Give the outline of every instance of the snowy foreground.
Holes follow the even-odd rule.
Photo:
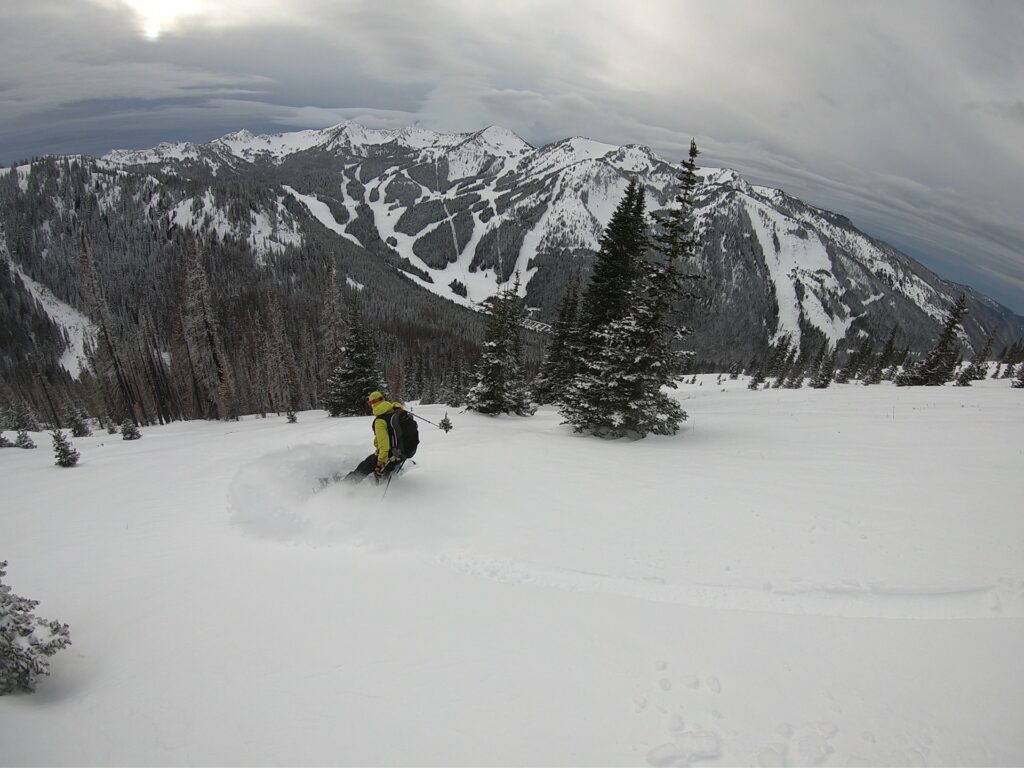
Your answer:
[[[742,380],[719,386],[707,375],[678,391],[692,417],[678,437],[612,443],[573,435],[549,408],[526,420],[453,413],[451,434],[425,427],[419,466],[389,488],[318,483],[369,453],[370,419],[329,419],[321,412],[232,423],[183,423],[149,429],[137,443],[101,434],[75,441],[83,461],[70,470],[53,467],[47,435],[34,435],[40,449],[0,451],[0,555],[15,593],[42,601],[37,614],[70,623],[73,645],[57,655],[37,694],[0,697],[0,764],[835,765],[1024,764],[1024,441],[1024,395],[1001,380],[958,389],[837,386],[825,391],[747,391]],[[418,412],[437,422],[446,409],[433,405]]]

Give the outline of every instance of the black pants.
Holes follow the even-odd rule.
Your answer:
[[[372,474],[377,464],[377,453],[372,453],[363,460],[346,478],[347,480],[358,481]],[[400,462],[389,461],[386,465],[384,469],[383,475],[386,476],[396,469]]]

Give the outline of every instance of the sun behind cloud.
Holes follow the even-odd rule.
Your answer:
[[[127,5],[131,8],[141,21],[143,33],[147,39],[157,40],[163,32],[173,28],[181,20],[186,17],[201,15],[208,10],[205,3],[194,0],[126,0]]]
[[[134,19],[141,34],[149,40],[157,40],[166,33],[177,30],[185,22],[221,28],[239,27],[258,22],[295,23],[298,19],[286,0],[89,0],[94,4],[130,14]]]

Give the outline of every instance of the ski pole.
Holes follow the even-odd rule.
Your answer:
[[[389,489],[391,480],[394,473],[389,473],[386,485],[385,490],[382,496],[382,501],[386,496]]]
[[[417,414],[412,411],[408,411],[409,414],[418,419],[434,426],[440,429],[445,432],[450,431],[451,427],[447,429],[439,424],[433,422]]]

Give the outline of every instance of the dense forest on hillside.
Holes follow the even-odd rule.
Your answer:
[[[142,422],[316,406],[345,339],[347,307],[358,305],[379,349],[382,382],[397,396],[412,398],[437,392],[446,378],[465,375],[478,353],[483,324],[481,315],[418,289],[391,260],[370,258],[357,246],[311,227],[298,243],[259,253],[245,238],[252,210],[273,210],[274,195],[255,182],[214,184],[207,189],[227,212],[229,225],[222,236],[202,236],[167,221],[167,213],[181,200],[203,195],[207,188],[174,177],[163,179],[155,196],[153,179],[124,176],[73,158],[45,158],[34,163],[24,191],[13,173],[0,177],[0,207],[9,257],[0,258],[0,292],[3,321],[0,398],[10,403],[27,399],[39,414],[51,415],[49,401],[84,400],[90,413],[117,421],[130,414]],[[20,279],[14,265],[97,325],[97,341],[89,350],[90,369],[111,371],[129,396],[103,390],[87,372],[77,383],[59,362],[67,340]],[[270,402],[268,380],[277,377],[289,381],[290,402]],[[232,395],[211,411],[212,393],[229,381]],[[540,355],[538,339],[531,334],[534,361]],[[197,339],[199,325],[211,339]]]

